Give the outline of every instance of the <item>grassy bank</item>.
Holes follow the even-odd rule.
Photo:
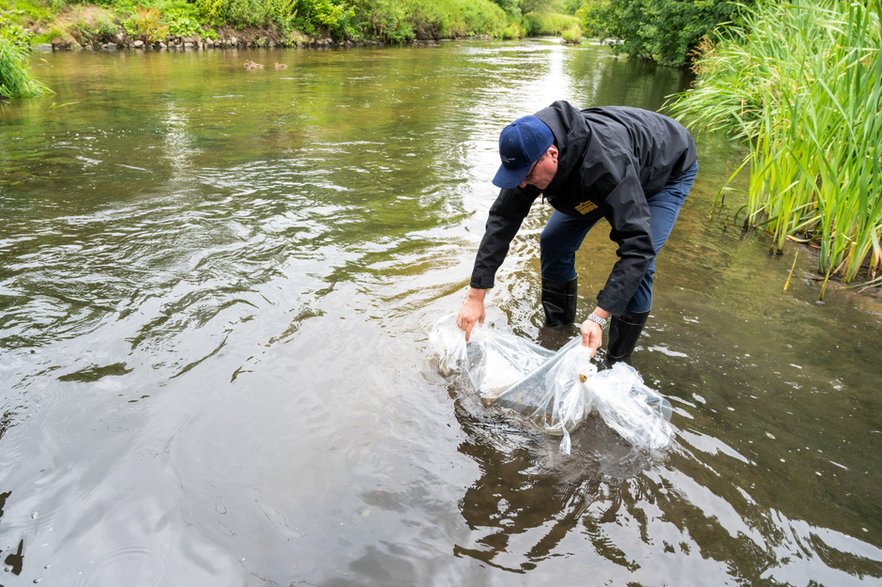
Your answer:
[[[90,4],[60,0],[15,0],[11,9],[0,13],[9,22],[25,31],[32,44],[51,44],[57,48],[98,47],[108,43],[124,46],[144,46],[173,45],[187,42],[210,45],[271,46],[335,45],[372,43],[403,44],[415,41],[479,37],[504,39],[543,34],[565,35],[571,41],[582,39],[579,21],[572,14],[559,14],[546,7],[539,6],[527,14],[508,11],[492,0],[97,0]]]
[[[46,87],[31,76],[28,65],[30,58],[29,36],[24,29],[14,24],[4,15],[0,13],[0,100],[18,99],[36,96],[50,91]]]
[[[36,96],[47,92],[48,88],[33,78],[29,72],[28,63],[30,56],[28,48],[4,37],[0,36],[0,99],[16,99]]]
[[[748,142],[750,151],[743,167],[749,169],[748,225],[769,230],[779,251],[787,238],[813,244],[819,251],[819,271],[824,277],[823,297],[827,281],[833,276],[847,283],[858,280],[881,283],[882,251],[882,143],[882,37],[880,0],[793,0],[787,3],[768,3],[748,13],[745,28],[731,29],[707,46],[697,65],[698,79],[695,87],[676,98],[671,105],[673,111],[698,126],[723,130]]]

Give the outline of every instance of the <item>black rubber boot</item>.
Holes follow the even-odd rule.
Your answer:
[[[575,322],[577,299],[577,278],[570,281],[556,281],[543,278],[541,300],[545,316],[545,325],[549,327],[557,327],[571,325]]]
[[[622,316],[613,316],[610,325],[608,346],[604,363],[604,367],[610,367],[618,362],[628,360],[634,349],[650,312],[640,313],[625,312]]]

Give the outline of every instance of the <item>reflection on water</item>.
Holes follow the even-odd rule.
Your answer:
[[[742,155],[734,145],[714,137],[700,138],[702,173],[658,266],[656,306],[634,366],[672,402],[678,444],[663,456],[635,452],[595,417],[574,434],[572,458],[561,456],[556,444],[502,411],[484,408],[464,387],[437,374],[426,357],[429,326],[458,307],[493,195],[497,132],[507,121],[561,98],[585,105],[620,103],[653,108],[686,82],[682,73],[612,56],[601,47],[571,48],[547,40],[519,43],[446,43],[438,48],[330,51],[53,54],[33,65],[56,95],[0,108],[0,520],[1,584],[155,585],[451,585],[570,584],[576,575],[598,584],[862,584],[882,581],[882,532],[879,484],[880,307],[875,299],[841,290],[819,306],[805,255],[792,288],[781,292],[793,256],[767,258],[762,237],[741,238],[728,212],[710,219],[712,199]],[[538,234],[550,209],[538,203],[515,242],[491,296],[489,322],[538,340]],[[586,311],[615,257],[607,237],[598,229],[580,253],[581,311]],[[289,68],[244,71],[245,59]]]
[[[458,448],[478,464],[482,475],[465,491],[460,506],[463,517],[471,530],[467,544],[454,545],[454,554],[472,557],[494,567],[516,572],[535,570],[540,562],[560,556],[561,545],[572,531],[582,532],[596,552],[607,558],[614,553],[607,543],[602,523],[615,522],[623,501],[619,484],[650,468],[652,464],[651,456],[629,447],[596,417],[590,419],[574,433],[572,457],[565,457],[537,431],[525,430],[524,425],[503,412],[492,413],[490,417],[480,415],[479,404],[471,404],[471,397],[458,397],[455,405],[457,418],[467,438]]]

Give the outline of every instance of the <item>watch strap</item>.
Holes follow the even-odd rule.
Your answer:
[[[601,328],[605,328],[608,324],[609,320],[601,317],[593,313],[590,313],[587,319],[601,326]]]

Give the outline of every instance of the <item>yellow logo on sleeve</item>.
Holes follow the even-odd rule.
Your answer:
[[[575,206],[575,208],[580,214],[584,215],[594,210],[598,207],[595,203],[589,200],[590,201],[583,202]]]

